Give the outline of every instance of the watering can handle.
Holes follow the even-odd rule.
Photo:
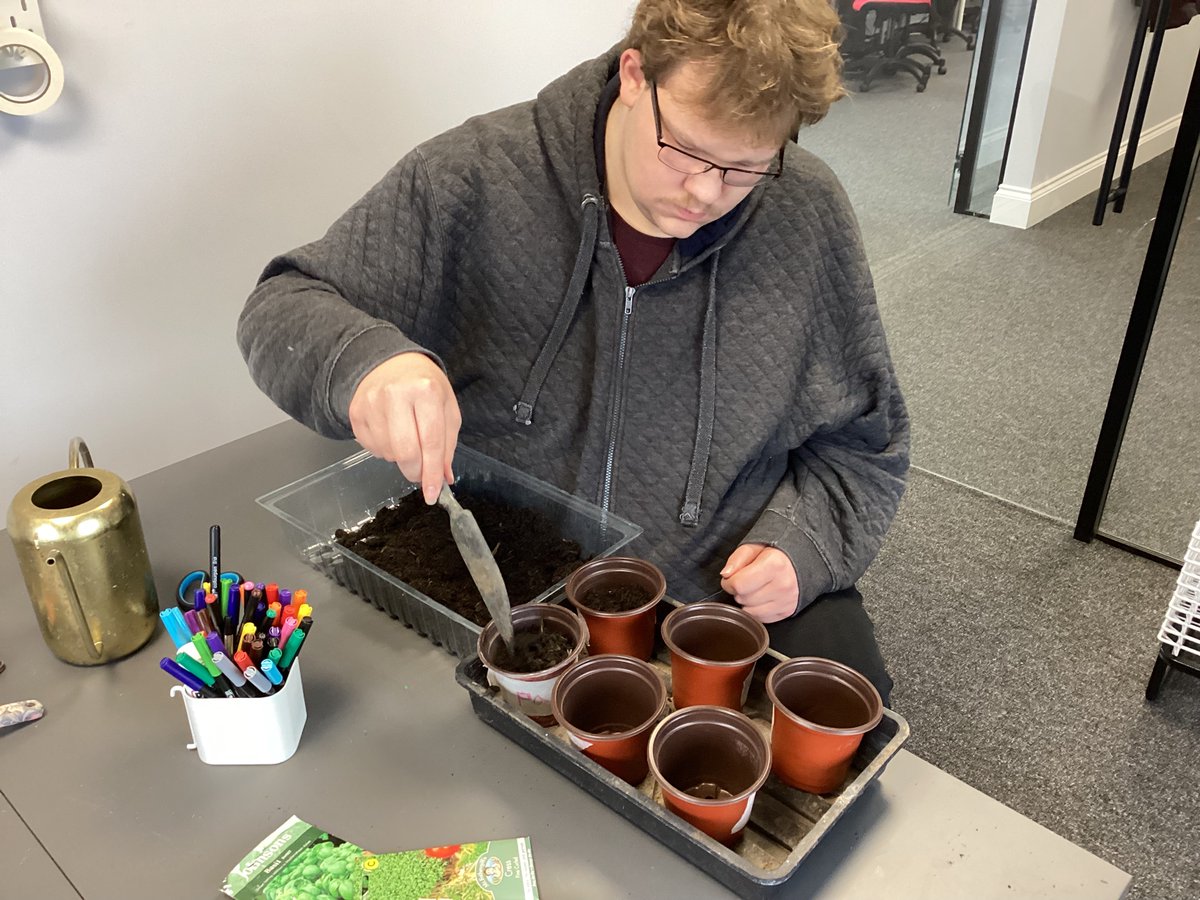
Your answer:
[[[68,468],[93,468],[94,466],[90,452],[82,437],[75,436],[71,441],[68,456]]]

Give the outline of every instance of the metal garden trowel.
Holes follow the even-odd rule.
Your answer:
[[[513,643],[513,627],[509,597],[500,570],[484,537],[472,513],[461,506],[454,497],[448,485],[443,485],[437,503],[449,512],[451,532],[460,553],[506,646],[511,650]]]

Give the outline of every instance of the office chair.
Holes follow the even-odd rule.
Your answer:
[[[924,92],[934,64],[940,73],[945,73],[945,61],[932,43],[915,42],[910,39],[914,33],[925,32],[934,38],[931,0],[850,0],[840,6],[848,36],[843,45],[843,55],[846,61],[848,75],[864,74],[859,86],[859,92],[867,92],[878,78],[900,71],[911,73],[917,80],[916,91]],[[925,64],[912,60],[912,55],[930,58],[930,63]],[[912,16],[925,15],[925,21],[914,25]],[[873,13],[871,32],[867,31],[867,18]]]

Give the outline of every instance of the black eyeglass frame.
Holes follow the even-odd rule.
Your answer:
[[[650,80],[652,108],[656,132],[656,139],[659,149],[658,160],[673,170],[689,175],[699,175],[715,169],[721,173],[722,182],[733,187],[753,187],[767,179],[778,179],[783,171],[785,146],[781,146],[778,156],[777,169],[773,171],[760,171],[731,166],[723,166],[664,141],[657,92],[656,81]],[[705,165],[707,167],[696,172],[681,172],[661,157],[663,149],[669,149]],[[749,185],[732,184],[726,179],[730,171],[758,176],[758,181]]]

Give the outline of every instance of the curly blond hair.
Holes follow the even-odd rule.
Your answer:
[[[640,50],[645,77],[660,82],[682,63],[695,61],[711,73],[699,95],[689,99],[711,121],[750,131],[755,137],[786,138],[802,127],[822,120],[832,103],[846,95],[841,79],[840,20],[828,0],[642,0],[636,9],[624,46]]]

